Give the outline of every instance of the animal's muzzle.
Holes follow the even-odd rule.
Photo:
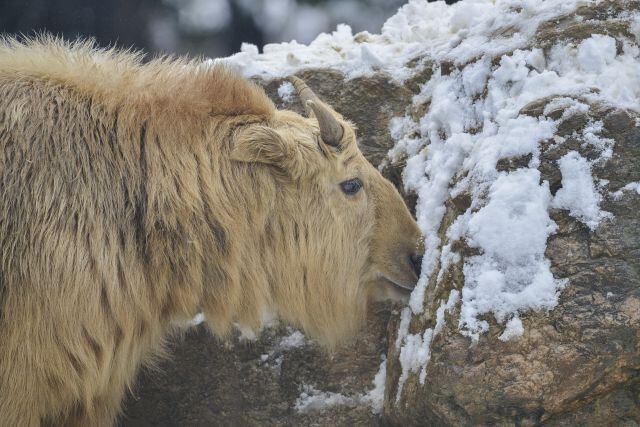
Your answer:
[[[409,261],[414,271],[418,277],[420,276],[423,258],[423,254],[413,254],[409,256]]]

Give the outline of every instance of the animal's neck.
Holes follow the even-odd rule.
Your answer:
[[[147,207],[143,225],[145,239],[144,243],[149,252],[145,254],[151,285],[156,287],[166,285],[165,317],[183,319],[200,310],[204,311],[208,322],[217,333],[224,334],[235,321],[255,327],[261,323],[263,315],[270,305],[269,296],[270,275],[265,266],[264,253],[272,249],[258,237],[265,232],[276,197],[274,184],[267,171],[229,160],[231,126],[214,124],[211,129],[200,134],[200,140],[176,143],[153,139],[152,131],[147,131],[145,150]]]

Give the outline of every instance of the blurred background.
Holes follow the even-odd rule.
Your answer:
[[[94,37],[101,46],[133,47],[151,53],[170,53],[196,55],[211,57],[227,56],[238,51],[242,42],[249,42],[261,48],[267,43],[295,40],[304,44],[312,41],[318,33],[333,31],[338,23],[347,23],[352,27],[354,34],[360,31],[379,32],[383,22],[408,0],[0,0],[0,33],[30,35],[45,31],[71,39],[79,37]]]

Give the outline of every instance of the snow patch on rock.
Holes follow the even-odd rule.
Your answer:
[[[612,197],[616,200],[620,200],[623,196],[625,192],[631,192],[640,195],[640,182],[632,182],[625,185],[625,186],[613,193],[612,192]]]
[[[556,224],[549,218],[548,209],[551,197],[547,183],[539,184],[541,174],[535,169],[524,168],[511,173],[501,173],[488,189],[488,203],[468,218],[466,234],[470,246],[481,249],[483,254],[466,258],[464,267],[465,285],[462,291],[462,305],[459,323],[461,332],[475,340],[490,328],[486,320],[478,320],[483,314],[492,313],[498,322],[502,323],[516,313],[531,310],[551,309],[556,306],[558,292],[564,287],[565,281],[554,279],[549,269],[550,263],[544,257],[547,237],[556,230]]]
[[[288,103],[292,101],[293,98],[294,88],[291,82],[283,82],[279,87],[277,91],[279,96],[283,101]]]
[[[578,219],[594,231],[597,227],[601,220],[612,217],[610,213],[600,210],[599,205],[603,198],[596,189],[591,173],[591,167],[588,160],[575,151],[571,151],[561,158],[558,162],[562,176],[562,186],[555,196],[553,201],[552,206],[556,208],[565,209],[569,210],[570,215]]]
[[[379,370],[375,376],[373,382],[374,387],[368,393],[360,394],[353,396],[347,396],[340,393],[321,391],[310,385],[304,385],[301,393],[296,400],[294,407],[297,412],[303,413],[322,410],[336,406],[345,406],[349,407],[364,406],[370,406],[372,413],[377,414],[381,413],[384,401],[384,397],[386,377],[386,359],[383,357]]]
[[[339,393],[320,391],[309,385],[304,385],[303,390],[300,395],[296,400],[294,407],[297,412],[305,413],[306,412],[321,410],[335,406],[345,406],[354,407],[358,405],[357,399],[345,396]]]
[[[292,328],[288,328],[289,335],[282,338],[277,344],[277,348],[281,350],[287,350],[304,346],[307,342],[306,338],[301,332],[297,330],[293,330]]]
[[[427,373],[427,366],[431,356],[430,348],[433,340],[441,331],[445,323],[445,312],[451,312],[455,307],[459,299],[459,291],[453,290],[449,295],[447,302],[443,301],[436,312],[436,319],[434,327],[426,329],[423,334],[409,334],[408,331],[401,328],[403,334],[399,339],[404,343],[400,349],[400,354],[399,359],[402,367],[402,371],[396,396],[396,403],[400,400],[401,394],[405,383],[410,373],[416,372],[420,371],[419,380],[422,385],[425,382]],[[408,328],[408,321],[405,326]],[[409,313],[408,309],[405,313]]]
[[[410,0],[398,13],[387,20],[379,34],[371,34],[365,31],[354,35],[350,26],[341,23],[332,34],[323,33],[307,45],[295,41],[265,45],[261,54],[257,46],[244,43],[240,52],[228,58],[210,59],[209,63],[224,63],[248,77],[261,77],[267,79],[291,75],[303,69],[328,68],[343,72],[348,79],[370,75],[378,71],[386,72],[392,79],[401,82],[412,76],[417,65],[410,62],[417,58],[429,57],[438,60],[447,60],[464,63],[484,53],[495,56],[524,46],[535,31],[540,23],[575,10],[576,6],[588,2],[579,0],[559,1],[463,1],[450,6],[442,2],[428,2],[424,0]],[[493,37],[507,32],[511,35]]]
[[[610,36],[595,34],[579,43],[561,42],[551,48],[548,54],[537,48],[526,49],[531,32],[523,31],[501,39],[487,29],[509,25],[521,29],[552,18],[552,13],[577,7],[579,3],[552,2],[495,2],[494,6],[479,3],[460,2],[467,10],[449,8],[453,19],[430,22],[434,27],[449,26],[450,30],[460,29],[449,46],[432,46],[424,61],[433,61],[433,74],[414,98],[414,112],[427,103],[427,112],[417,120],[410,115],[392,120],[389,131],[398,144],[389,153],[390,162],[407,159],[403,177],[406,190],[418,193],[416,216],[425,237],[426,254],[423,259],[422,274],[402,315],[396,344],[402,369],[397,401],[410,372],[420,372],[419,381],[424,382],[434,330],[428,329],[420,334],[408,333],[412,317],[423,314],[425,300],[439,284],[447,267],[461,259],[451,243],[457,240],[480,254],[465,257],[463,269],[465,278],[460,300],[459,331],[475,340],[490,327],[483,317],[489,314],[505,327],[501,340],[516,339],[525,331],[520,316],[528,311],[552,310],[557,304],[559,294],[569,281],[554,278],[545,255],[547,239],[558,229],[548,213],[551,208],[565,209],[592,230],[612,215],[599,209],[606,182],[594,182],[590,168],[612,157],[614,141],[601,136],[602,122],[589,122],[580,133],[572,136],[583,142],[583,148],[595,149],[597,159],[588,161],[575,152],[566,154],[558,163],[562,176],[562,186],[554,198],[539,171],[543,144],[560,147],[567,139],[556,134],[559,124],[574,115],[587,113],[592,102],[640,111],[640,53],[637,45],[625,40],[620,51]],[[445,202],[463,195],[471,200],[469,208],[443,230]],[[523,113],[524,108],[542,99],[549,99],[540,118]],[[485,21],[493,7],[507,7],[507,3],[521,8],[518,13],[508,12]],[[504,159],[520,159],[518,169],[498,170],[498,162]],[[444,59],[464,66],[444,73],[440,65]],[[400,14],[391,20],[419,21],[421,17],[409,18]],[[473,55],[467,55],[469,46],[476,48]],[[553,111],[562,111],[561,117],[554,118]],[[620,191],[637,188],[631,184]]]
[[[515,316],[507,322],[505,326],[505,330],[503,332],[498,338],[502,341],[508,341],[514,338],[520,337],[524,332],[524,328],[521,320],[519,317]]]

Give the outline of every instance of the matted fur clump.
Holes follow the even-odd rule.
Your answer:
[[[157,59],[143,64],[141,54],[96,49],[90,42],[66,43],[50,37],[21,41],[6,38],[0,44],[0,425],[112,425],[124,394],[140,367],[162,351],[162,341],[177,324],[202,311],[212,331],[223,337],[234,322],[258,329],[266,313],[274,313],[332,348],[361,326],[368,297],[414,286],[420,250],[418,229],[395,189],[364,159],[357,146],[352,125],[315,97],[309,103],[312,118],[276,109],[261,88],[225,69],[182,59]],[[328,135],[339,135],[338,141],[322,141]]]

